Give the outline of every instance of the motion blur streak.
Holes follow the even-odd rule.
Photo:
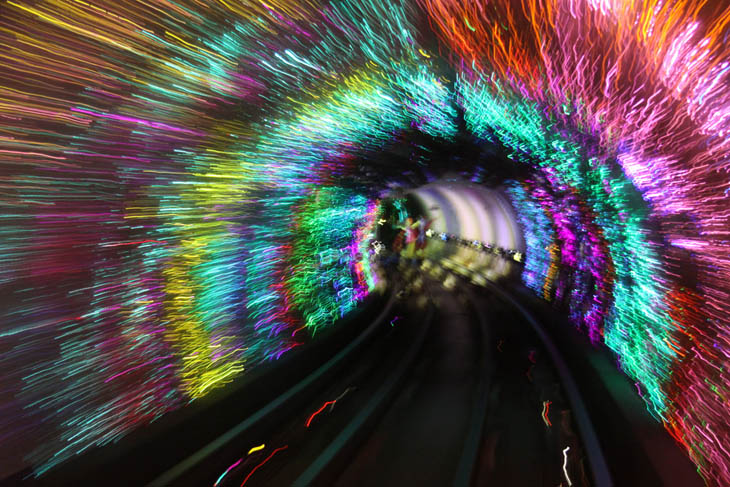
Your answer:
[[[31,464],[37,475],[92,447],[108,444],[307,342],[353,308],[379,285],[367,250],[377,228],[381,188],[357,171],[387,146],[417,131],[435,140],[452,141],[466,130],[475,140],[501,147],[529,176],[505,183],[520,232],[464,200],[439,190],[422,192],[428,207],[451,201],[458,222],[442,221],[486,242],[525,243],[524,283],[542,297],[563,307],[596,344],[606,344],[638,387],[650,411],[683,444],[709,484],[730,485],[729,373],[730,259],[730,91],[730,6],[703,0],[350,0],[326,1],[10,0],[0,3],[0,200],[1,370],[0,437],[8,450],[1,475]]]

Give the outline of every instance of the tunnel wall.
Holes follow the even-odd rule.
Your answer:
[[[10,58],[1,62],[4,97],[2,104],[2,179],[5,186],[0,273],[2,292],[2,400],[3,475],[30,463],[39,475],[70,457],[111,442],[231,382],[257,366],[307,342],[349,310],[378,283],[369,268],[368,243],[378,210],[374,192],[338,183],[355,169],[355,161],[377,150],[401,131],[415,128],[437,136],[448,136],[457,130],[446,87],[415,61],[423,56],[413,49],[413,28],[403,5],[345,3],[320,12],[307,6],[267,7],[259,3],[213,4],[202,10],[196,2],[152,2],[121,3],[15,2],[0,5],[4,41],[12,46]],[[358,47],[344,49],[342,32]],[[381,26],[376,34],[363,22]]]
[[[17,0],[0,4],[2,90],[0,137],[3,217],[0,274],[2,309],[2,437],[13,459],[22,456],[41,473],[72,455],[109,443],[235,378],[263,360],[274,359],[308,336],[343,312],[374,284],[367,278],[367,263],[357,258],[374,217],[374,180],[357,185],[357,165],[408,129],[449,140],[461,131],[506,149],[511,160],[532,169],[532,176],[514,183],[509,192],[527,243],[524,282],[546,299],[563,303],[593,340],[610,347],[657,419],[685,446],[708,483],[730,484],[728,374],[729,222],[727,171],[730,122],[728,31],[730,9],[718,3],[684,0],[645,3],[616,0],[437,1],[222,2],[201,6],[195,1],[55,2]]]
[[[726,242],[730,226],[727,195],[730,101],[726,89],[730,60],[726,42],[730,9],[717,3],[674,1],[653,4],[617,1],[518,2],[423,2],[443,41],[466,66],[456,86],[469,131],[510,148],[512,160],[535,168],[532,176],[514,186],[511,193],[528,241],[525,283],[546,299],[566,303],[575,322],[616,353],[620,368],[630,377],[652,413],[687,450],[708,483],[722,485],[730,483],[730,431],[725,420],[728,415],[728,274],[730,259]]]

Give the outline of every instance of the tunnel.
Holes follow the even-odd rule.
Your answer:
[[[265,486],[725,486],[730,483],[730,5],[719,0],[0,0],[0,485]]]

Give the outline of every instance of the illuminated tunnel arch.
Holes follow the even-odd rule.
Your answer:
[[[497,147],[530,174],[504,184],[525,242],[524,283],[542,297],[565,306],[576,325],[615,352],[623,370],[637,383],[650,410],[686,448],[708,482],[730,484],[728,373],[729,234],[728,183],[730,118],[728,37],[730,9],[718,3],[690,0],[642,3],[618,0],[438,1],[216,2],[203,9],[197,1],[55,2],[17,0],[0,3],[3,45],[0,144],[3,217],[0,265],[3,389],[2,429],[10,444],[33,430],[39,439],[25,458],[41,473],[75,454],[109,442],[224,385],[264,361],[274,360],[334,323],[377,285],[366,258],[368,242],[377,221],[379,192],[389,180],[403,181],[402,170],[378,161],[378,153],[395,140],[411,148],[414,169],[433,167],[427,151],[408,144],[408,133],[420,132],[435,140],[458,141],[461,133]],[[506,236],[500,228],[477,228],[468,221],[463,228],[499,243]],[[358,161],[370,161],[372,177],[358,172]],[[476,161],[489,173],[490,162]]]

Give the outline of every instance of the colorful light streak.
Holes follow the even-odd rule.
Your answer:
[[[543,407],[541,416],[546,426],[550,427],[553,425],[552,424],[549,418],[549,408],[552,403],[552,401],[546,400],[547,401],[543,401]]]
[[[543,0],[294,1],[201,3],[194,1],[8,1],[0,6],[0,285],[2,289],[2,388],[13,400],[2,404],[0,431],[7,444],[23,444],[23,436],[35,436],[34,450],[21,452],[39,475],[75,454],[108,443],[224,385],[264,361],[275,360],[351,310],[377,285],[368,250],[379,211],[374,194],[345,183],[354,175],[354,161],[367,159],[408,129],[447,139],[459,133],[458,108],[471,135],[505,147],[514,163],[533,168],[532,175],[508,188],[526,243],[524,284],[566,311],[594,342],[611,348],[655,415],[686,448],[709,484],[730,485],[729,428],[730,211],[728,207],[730,155],[730,61],[730,6],[705,1]],[[437,34],[442,59],[424,41]],[[455,79],[445,80],[442,65],[449,64]]]
[[[214,4],[202,11],[196,2],[72,2],[5,3],[0,34],[3,45],[2,130],[3,238],[0,283],[10,289],[10,306],[4,312],[9,333],[2,366],[14,372],[4,379],[17,402],[3,405],[11,411],[22,410],[26,426],[37,433],[37,448],[26,455],[38,474],[91,447],[105,444],[226,384],[263,361],[275,360],[354,308],[377,285],[367,250],[378,213],[378,202],[338,184],[356,157],[363,157],[390,141],[396,132],[414,128],[442,137],[457,132],[450,92],[414,49],[411,7],[396,3],[364,5],[345,3],[322,10],[282,3]],[[25,430],[7,421],[2,426],[11,439]]]
[[[593,342],[603,342],[618,354],[622,369],[636,381],[651,412],[685,445],[708,483],[723,485],[730,481],[726,418],[729,412],[727,363],[729,275],[727,183],[729,94],[718,87],[728,82],[729,51],[727,45],[730,10],[726,5],[701,1],[635,2],[604,2],[582,1],[474,2],[422,0],[452,60],[462,66],[457,86],[469,130],[511,150],[510,158],[536,168],[533,178],[510,189],[524,229],[527,247],[524,282],[543,297],[567,308],[574,321],[587,329]],[[670,246],[688,249],[679,253]]]
[[[280,451],[286,450],[289,447],[286,444],[285,446],[277,448],[271,452],[269,456],[264,460],[253,468],[245,478],[241,484],[241,487],[243,487],[257,470],[269,461],[270,461],[273,456]]]

